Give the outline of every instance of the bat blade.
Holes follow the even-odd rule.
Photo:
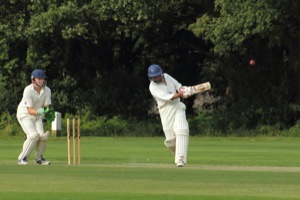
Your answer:
[[[211,85],[210,82],[207,82],[193,86],[192,87],[193,94],[196,94],[207,91],[211,89]]]

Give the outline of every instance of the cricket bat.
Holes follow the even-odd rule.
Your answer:
[[[191,88],[191,92],[192,94],[196,94],[207,91],[211,89],[211,85],[210,82],[204,82],[206,83],[197,84],[199,85],[190,86]]]

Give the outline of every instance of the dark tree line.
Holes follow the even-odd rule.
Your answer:
[[[92,116],[120,116],[147,119],[149,110],[153,104],[148,88],[149,81],[146,74],[148,66],[153,63],[159,63],[164,70],[186,85],[191,85],[210,80],[214,89],[210,94],[220,99],[208,107],[213,107],[215,115],[223,119],[234,128],[245,126],[250,128],[262,124],[277,124],[292,125],[299,119],[299,50],[300,40],[299,25],[300,21],[299,4],[297,0],[240,1],[218,0],[213,1],[205,0],[168,0],[164,1],[152,0],[135,1],[131,0],[90,0],[86,1],[52,0],[47,1],[33,0],[8,0],[0,2],[0,111],[14,114],[25,86],[30,83],[30,72],[36,68],[45,69],[49,78],[48,83],[53,93],[53,107],[61,112],[83,115],[88,113]],[[188,114],[194,114],[193,98],[184,101],[188,104]],[[256,66],[249,66],[249,61],[253,57],[256,61]]]

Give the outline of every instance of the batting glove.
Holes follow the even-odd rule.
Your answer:
[[[192,96],[192,94],[191,87],[185,86],[183,86],[179,88],[179,91],[182,92],[182,96],[183,98],[187,98],[191,96]]]

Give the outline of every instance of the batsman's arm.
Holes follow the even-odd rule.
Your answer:
[[[177,92],[179,93],[175,93],[171,99],[172,100],[179,98],[182,98],[183,96],[183,92]]]

